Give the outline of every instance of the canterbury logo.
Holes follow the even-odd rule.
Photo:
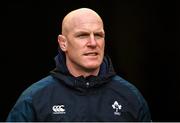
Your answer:
[[[63,105],[55,105],[52,107],[53,113],[54,114],[65,114],[66,113],[64,108],[66,107]]]

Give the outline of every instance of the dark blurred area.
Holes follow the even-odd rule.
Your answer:
[[[69,11],[82,7],[87,7],[95,10],[103,18],[106,32],[106,53],[108,53],[112,59],[116,72],[121,76],[136,86],[141,92],[147,101],[151,112],[153,121],[180,121],[180,67],[180,48],[179,33],[180,15],[177,1],[161,1],[151,0],[147,1],[141,0],[134,1],[134,0],[111,1],[95,0],[72,0],[50,1],[21,0],[11,1],[9,0],[4,4],[5,8],[2,15],[2,28],[3,35],[1,38],[1,80],[0,117],[0,121],[4,121],[19,96],[28,86],[49,74],[49,71],[55,67],[54,61],[54,57],[57,53],[57,37],[61,30],[61,22],[63,18]]]

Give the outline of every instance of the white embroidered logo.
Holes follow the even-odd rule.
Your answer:
[[[112,106],[114,110],[115,109],[114,115],[120,115],[122,114],[118,111],[122,109],[122,106],[118,104],[118,102],[116,100]]]
[[[66,106],[62,105],[55,105],[52,107],[53,113],[54,114],[65,114],[66,113],[64,107]]]

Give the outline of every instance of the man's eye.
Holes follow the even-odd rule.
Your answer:
[[[98,38],[103,38],[105,36],[101,34],[95,34],[95,37]]]
[[[88,34],[81,34],[76,37],[82,38],[84,38],[88,37]]]

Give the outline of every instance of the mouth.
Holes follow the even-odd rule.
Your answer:
[[[96,52],[89,52],[84,54],[86,56],[97,56],[99,54]]]

